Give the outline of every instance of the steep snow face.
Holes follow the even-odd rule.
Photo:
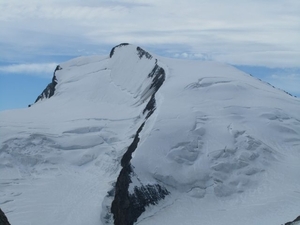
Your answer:
[[[187,61],[174,63],[173,60],[161,59],[169,68],[167,81],[160,90],[161,99],[162,103],[156,112],[156,117],[151,126],[151,130],[145,132],[143,140],[135,153],[132,163],[140,182],[160,182],[168,187],[173,187],[172,195],[177,197],[171,198],[159,207],[163,210],[151,209],[140,218],[139,224],[163,224],[170,220],[177,224],[197,224],[201,222],[205,224],[279,224],[287,221],[284,216],[292,218],[298,215],[299,202],[299,182],[294,175],[300,172],[299,160],[300,152],[300,109],[299,100],[289,96],[229,66],[208,62],[193,62]],[[212,212],[220,214],[211,216]],[[192,218],[193,223],[187,219]]]
[[[233,68],[208,62],[185,62],[189,66],[173,65],[168,82],[161,88],[160,92],[164,99],[158,110],[156,120],[153,122],[151,132],[145,137],[134,158],[134,167],[139,171],[152,174],[154,178],[181,191],[193,193],[193,189],[197,189],[198,197],[203,197],[210,188],[216,196],[223,197],[242,192],[255,184],[262,172],[267,171],[269,167],[280,161],[285,153],[298,154],[299,141],[299,121],[298,117],[299,107],[298,100],[287,98],[278,91],[244,74],[239,74]]]
[[[109,56],[80,57],[59,65],[61,69],[55,71],[55,84],[53,95],[39,99],[31,108],[0,112],[0,205],[12,224],[58,224],[71,225],[116,223],[110,213],[112,202],[116,197],[113,188],[124,172],[121,160],[132,144],[136,144],[128,159],[128,185],[124,195],[129,195],[129,205],[134,205],[138,195],[143,195],[140,202],[148,202],[136,220],[136,224],[204,224],[225,225],[282,224],[299,216],[300,200],[300,182],[298,178],[300,171],[300,101],[230,66],[214,62],[188,61],[168,59],[153,55],[134,45],[122,44],[113,48]],[[151,197],[146,198],[144,192]]]

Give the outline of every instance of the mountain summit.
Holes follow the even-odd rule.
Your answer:
[[[239,225],[263,224],[268,225],[284,224],[300,215],[300,179],[300,100],[228,65],[209,61],[194,61],[170,59],[154,55],[137,46],[123,43],[113,48],[108,56],[81,57],[57,65],[52,80],[30,108],[0,112],[1,142],[0,149],[0,196],[1,208],[12,224],[112,225],[188,224]]]

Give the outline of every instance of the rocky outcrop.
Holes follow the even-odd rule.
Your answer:
[[[139,134],[142,130],[145,124],[145,121],[140,127],[137,132],[135,136],[133,141],[124,155],[121,161],[122,169],[118,177],[115,188],[115,197],[112,203],[111,210],[114,216],[114,225],[133,225],[137,220],[140,215],[146,210],[145,207],[151,205],[155,205],[161,200],[165,198],[165,196],[169,194],[168,190],[158,184],[151,185],[147,184],[148,185],[135,186],[133,193],[129,193],[129,186],[132,182],[132,177],[135,176],[134,171],[130,163],[132,157],[132,153],[136,150],[140,139]]]
[[[299,215],[296,219],[290,222],[285,223],[284,225],[295,225],[300,224],[300,217]]]
[[[119,225],[124,224],[122,225],[132,224],[135,222],[139,215],[136,215],[135,211],[132,204],[132,199],[129,195],[128,188],[129,190],[129,185],[132,181],[131,180],[131,175],[133,171],[130,162],[133,153],[137,147],[138,143],[140,139],[139,134],[145,124],[143,123],[137,132],[133,141],[126,152],[123,156],[121,161],[122,169],[118,177],[115,188],[115,197],[112,203],[111,210],[114,216],[114,224]]]
[[[152,55],[146,51],[139,47],[137,47],[137,49],[138,55],[140,59],[144,56],[148,59],[151,59],[152,57]]]
[[[55,75],[55,74],[57,70],[60,70],[63,69],[59,66],[61,65],[57,65],[56,69],[55,69],[51,83],[49,83],[45,89],[43,91],[37,98],[35,101],[35,103],[43,99],[52,97],[53,96],[55,91],[55,87],[57,84],[57,79]]]
[[[3,211],[2,211],[0,207],[0,225],[10,225],[10,223],[9,223],[7,218]]]
[[[112,50],[110,52],[110,57],[111,59],[114,54],[116,48],[124,46],[129,45],[129,43],[122,43],[112,48]]]

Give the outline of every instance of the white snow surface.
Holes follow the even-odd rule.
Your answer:
[[[159,183],[170,191],[169,195],[157,205],[149,206],[136,223],[140,225],[160,224],[251,225],[279,225],[292,220],[300,215],[300,100],[291,96],[228,65],[207,61],[189,61],[164,58],[156,55],[152,58],[138,57],[136,46],[129,45],[116,48],[113,57],[103,56],[80,57],[61,64],[62,70],[55,71],[58,83],[53,97],[38,102],[31,107],[25,109],[4,111],[0,113],[0,207],[6,214],[12,225],[46,225],[51,224],[74,225],[101,225],[102,204],[105,196],[116,180],[121,168],[120,160],[130,144],[138,128],[146,120],[143,111],[152,93],[148,91],[151,81],[148,76],[156,62],[166,71],[166,80],[156,94],[156,110],[146,122],[144,128],[140,134],[141,139],[131,161],[135,174],[143,184]]]

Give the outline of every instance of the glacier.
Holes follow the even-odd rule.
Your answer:
[[[31,225],[50,224],[78,225],[85,224],[97,225],[120,224],[126,225],[175,224],[251,225],[256,224],[273,225],[286,223],[298,217],[300,212],[300,100],[226,64],[211,61],[183,60],[166,58],[148,52],[137,46],[124,43],[113,48],[109,55],[80,57],[60,64],[55,69],[52,81],[29,108],[0,112],[0,207],[6,215],[11,224]]]

